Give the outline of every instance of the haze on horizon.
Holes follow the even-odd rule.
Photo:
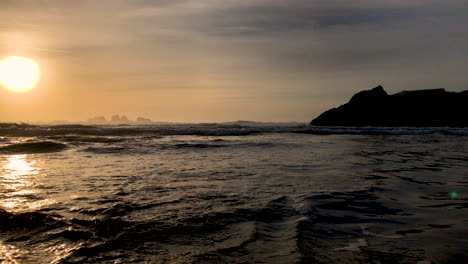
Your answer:
[[[23,56],[35,60],[41,67],[41,80],[37,87],[25,93],[13,93],[0,86],[0,121],[18,121],[85,120],[90,117],[124,114],[133,119],[140,115],[158,121],[193,122],[211,122],[241,120],[274,121],[308,121],[327,109],[346,102],[353,93],[382,84],[389,93],[407,89],[423,89],[443,87],[451,91],[467,90],[468,51],[467,17],[468,7],[465,1],[449,0],[445,1],[423,0],[404,1],[370,0],[355,1],[333,0],[304,1],[298,0],[197,0],[132,0],[74,1],[52,0],[2,0],[0,4],[0,60],[9,56]]]

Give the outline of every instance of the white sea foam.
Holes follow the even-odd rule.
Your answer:
[[[363,235],[378,237],[385,238],[397,239],[405,237],[402,235],[387,235],[379,234],[368,231],[367,227],[360,225],[360,227],[362,231]]]
[[[347,246],[339,248],[332,249],[335,251],[353,251],[357,252],[361,250],[361,247],[364,247],[368,245],[367,241],[365,239],[361,238],[357,239],[357,242],[353,243],[351,243]]]
[[[296,124],[286,123],[282,124],[274,123],[214,123],[212,124],[169,124],[138,126],[86,126],[78,125],[56,126],[0,126],[0,136],[40,136],[63,135],[73,134],[78,135],[112,135],[116,136],[129,135],[140,135],[144,134],[157,135],[188,135],[211,136],[245,136],[262,133],[293,133],[319,135],[426,135],[435,134],[468,136],[468,128],[459,128],[439,127],[429,128],[395,127],[322,127],[310,126],[303,124]]]

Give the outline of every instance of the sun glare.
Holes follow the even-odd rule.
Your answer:
[[[12,91],[18,92],[22,92],[27,91],[33,88],[38,82],[40,78],[40,71],[39,67],[36,62],[30,59],[22,57],[10,57],[0,62],[0,82],[3,86]]]

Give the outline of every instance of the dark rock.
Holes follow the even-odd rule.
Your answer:
[[[152,122],[152,120],[147,118],[140,117],[139,116],[136,120],[137,123],[144,124],[151,124]]]
[[[370,90],[365,90],[360,92],[356,94],[350,99],[350,103],[358,103],[378,99],[378,98],[388,96],[388,95],[385,91],[382,86],[378,86]]]
[[[112,115],[110,122],[113,124],[128,124],[132,122],[124,115],[120,116],[118,115],[114,115],[113,117]]]
[[[122,115],[120,119],[121,123],[122,122],[128,123],[130,120],[126,117],[128,116]]]
[[[105,117],[103,116],[96,116],[98,117],[89,118],[86,122],[86,123],[95,124],[103,124],[107,123],[107,121]]]
[[[448,92],[443,89],[415,90],[416,91],[403,91],[393,95],[388,95],[380,85],[378,87],[355,94],[348,103],[336,108],[331,109],[323,113],[318,117],[311,121],[310,125],[325,126],[403,126],[420,127],[424,126],[431,127],[445,126],[460,127],[468,127],[468,91],[464,91],[459,93],[453,92]]]
[[[121,120],[119,115],[115,115],[113,116],[112,116],[110,121],[114,123],[119,123]]]

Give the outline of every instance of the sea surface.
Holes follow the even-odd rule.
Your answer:
[[[301,124],[277,124],[245,122],[218,124],[165,124],[146,126],[31,126],[23,124],[0,124],[0,263],[323,263],[468,263],[467,241],[468,229],[468,128],[380,128],[314,127]]]

